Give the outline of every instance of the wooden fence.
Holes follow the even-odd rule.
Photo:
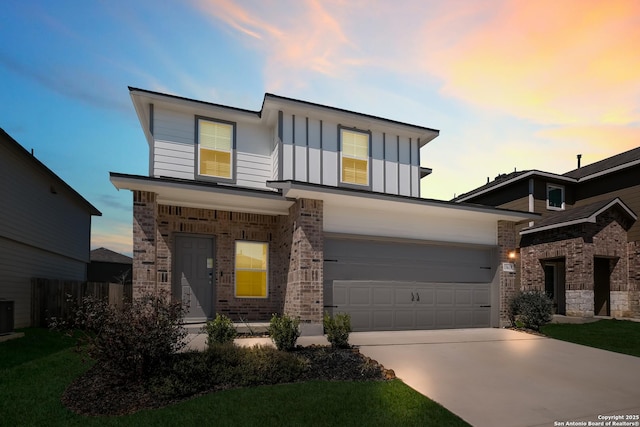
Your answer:
[[[35,327],[47,327],[49,318],[66,318],[72,313],[73,309],[79,305],[85,297],[90,296],[101,299],[107,299],[109,303],[118,307],[123,307],[125,302],[132,300],[132,284],[127,284],[92,282],[87,282],[63,280],[32,278],[31,283],[31,325]]]

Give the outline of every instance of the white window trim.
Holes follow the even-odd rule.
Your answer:
[[[554,210],[558,211],[565,210],[565,187],[561,185],[553,184],[547,184],[546,187],[546,208],[549,210]],[[551,189],[560,189],[561,191],[561,196],[562,200],[561,207],[550,206],[549,195],[550,188]]]
[[[339,170],[340,177],[340,183],[345,185],[366,188],[370,188],[371,184],[371,147],[371,133],[369,132],[348,128],[342,128],[341,126],[339,135],[340,159],[340,172]],[[366,184],[361,184],[345,181],[343,177],[343,159],[344,155],[343,136],[343,132],[350,132],[365,135],[368,141],[367,150],[367,180]],[[347,158],[351,158],[350,156],[346,156]]]
[[[236,130],[235,128],[236,124],[233,122],[228,122],[223,120],[219,120],[207,117],[196,116],[196,136],[197,140],[196,147],[196,155],[195,157],[197,176],[208,180],[228,182],[234,182],[235,176],[235,134]],[[200,166],[201,147],[200,142],[200,122],[210,122],[231,127],[230,158],[230,176],[228,177],[205,174],[201,173]]]
[[[270,250],[269,243],[260,241],[240,240],[236,240],[234,244],[234,258],[233,262],[234,264],[234,297],[240,299],[268,299],[269,293],[269,266]],[[238,269],[236,266],[236,262],[237,246],[238,242],[249,243],[257,243],[266,245],[267,260],[266,261],[266,279],[265,296],[239,296],[237,293],[237,271],[258,271],[251,269]]]

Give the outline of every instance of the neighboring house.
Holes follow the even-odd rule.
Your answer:
[[[4,131],[0,128],[0,197],[2,204],[0,211],[0,299],[13,300],[15,305],[15,328],[30,326],[31,312],[31,278],[44,278],[86,281],[87,266],[89,262],[91,217],[102,215],[99,211]]]
[[[132,276],[132,268],[133,258],[102,247],[97,249],[91,250],[90,255],[90,261],[87,272],[87,281],[94,282],[104,282],[113,283],[130,284]]]
[[[149,147],[149,176],[110,173],[114,187],[133,191],[133,296],[166,289],[188,305],[187,320],[197,322],[222,313],[238,320],[268,320],[273,313],[285,313],[302,319],[304,333],[321,332],[323,312],[350,312],[354,330],[456,328],[497,326],[505,322],[505,291],[513,279],[499,267],[514,248],[510,232],[518,221],[536,219],[535,214],[419,198],[422,177],[431,171],[420,166],[420,149],[439,135],[437,130],[266,93],[260,111],[250,111],[131,87],[129,91]]]
[[[640,317],[640,222],[636,221],[640,208],[640,147],[583,167],[578,156],[578,168],[562,175],[534,170],[516,172],[499,176],[493,181],[458,197],[454,201],[530,211],[542,214],[539,221],[521,223],[516,229],[519,251],[517,284],[523,289],[543,289],[553,297],[556,313],[574,316],[589,316]]]

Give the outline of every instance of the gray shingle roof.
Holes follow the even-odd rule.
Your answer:
[[[98,262],[106,262],[128,264],[132,264],[132,258],[105,248],[101,247],[102,248],[95,249],[90,252],[90,260]]]
[[[562,176],[578,179],[614,168],[631,162],[640,160],[640,147],[627,151],[613,156],[568,172]]]

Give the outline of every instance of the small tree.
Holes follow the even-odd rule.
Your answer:
[[[518,294],[511,299],[509,303],[508,316],[513,327],[523,327],[538,331],[542,325],[546,324],[551,320],[553,303],[549,296],[541,291],[525,291]]]

